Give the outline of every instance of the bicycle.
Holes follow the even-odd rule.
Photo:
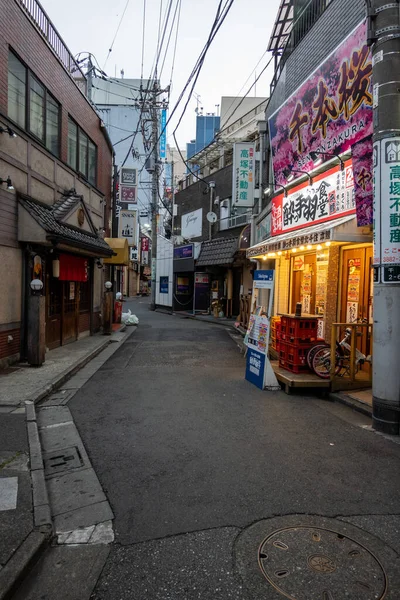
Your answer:
[[[331,347],[326,343],[313,346],[308,354],[307,359],[308,364],[317,376],[324,379],[329,379],[331,374]],[[335,375],[342,377],[349,373],[351,364],[350,363],[351,347],[350,343],[351,335],[351,328],[346,328],[344,337],[340,342],[336,341],[335,360]],[[362,365],[367,362],[372,364],[372,359],[371,354],[367,356],[356,348],[355,363],[357,373]],[[363,319],[362,323],[367,323],[367,319]],[[361,332],[357,332],[357,336],[362,336]]]

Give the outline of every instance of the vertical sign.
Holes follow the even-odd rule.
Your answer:
[[[400,136],[387,139],[381,140],[381,187],[380,191],[381,199],[381,248],[382,282],[387,283],[400,283],[400,279],[392,275],[398,272],[400,265]]]
[[[127,210],[121,209],[119,217],[119,237],[126,238],[128,241],[128,245],[133,246],[137,246],[137,210]]]
[[[373,211],[373,245],[374,249],[373,258],[373,264],[379,266],[381,263],[381,220],[380,216],[381,210],[380,177],[380,141],[374,143],[373,152],[373,186],[374,190]]]
[[[128,167],[121,167],[120,172],[120,180],[119,199],[120,203],[124,203],[137,204],[137,169]]]
[[[165,160],[166,156],[166,116],[167,112],[164,108],[162,111],[161,109],[160,130],[160,158]]]
[[[254,203],[254,184],[255,162],[255,155],[254,144],[246,142],[234,144],[233,157],[233,185],[232,204],[241,207],[252,207]]]

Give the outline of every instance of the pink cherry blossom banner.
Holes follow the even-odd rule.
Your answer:
[[[352,146],[352,160],[356,208],[357,224],[359,227],[373,224],[373,145],[372,136],[368,136],[367,138],[360,141]]]
[[[287,180],[286,169],[309,171],[313,169],[314,162],[309,154],[313,151],[331,153],[344,152],[358,141],[372,134],[373,127],[372,114],[372,67],[371,52],[366,42],[367,30],[366,22],[362,22],[325,61],[269,119],[269,127],[272,150],[274,176],[277,183],[285,184]],[[323,160],[328,160],[333,157],[325,155]]]

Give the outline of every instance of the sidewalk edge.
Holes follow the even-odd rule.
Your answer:
[[[368,417],[372,417],[372,408],[365,404],[347,396],[343,395],[339,392],[330,392],[329,397],[332,400],[345,405],[354,410],[363,414]]]
[[[45,527],[51,532],[53,532],[53,526],[49,499],[46,485],[42,452],[36,416],[35,405],[26,403],[27,418],[26,423],[27,429],[30,457],[30,470],[32,489],[33,508],[34,518],[34,528]]]
[[[21,544],[0,572],[0,600],[10,600],[17,589],[24,579],[31,568],[37,561],[49,544],[52,537],[50,533],[45,531],[33,530]]]

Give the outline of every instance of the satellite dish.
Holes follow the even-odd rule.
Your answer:
[[[208,222],[213,223],[215,223],[216,222],[218,217],[217,217],[216,213],[212,212],[208,212],[207,214],[207,218]]]

